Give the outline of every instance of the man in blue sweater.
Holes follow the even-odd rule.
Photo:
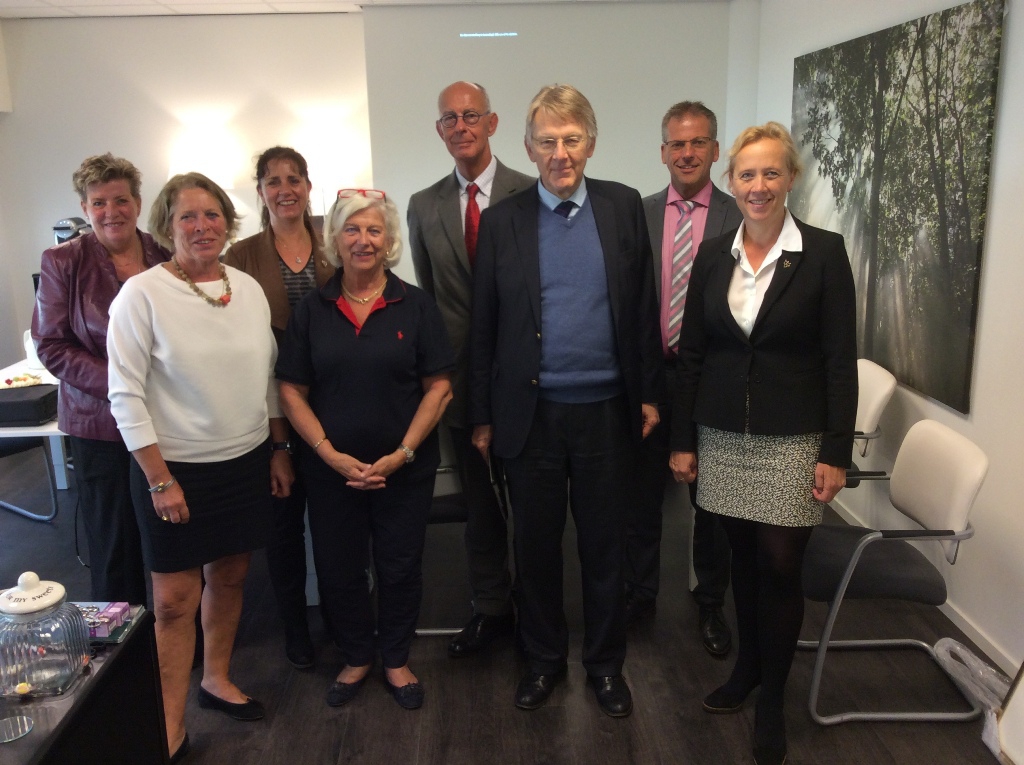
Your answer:
[[[584,177],[584,168],[596,145],[596,120],[590,102],[574,87],[558,85],[542,88],[527,110],[526,151],[539,170],[539,183],[488,208],[481,216],[470,337],[470,414],[474,444],[485,456],[492,452],[504,461],[514,520],[521,642],[531,667],[516,689],[515,704],[524,710],[542,707],[567,670],[568,632],[563,609],[562,539],[568,505],[575,520],[582,576],[585,631],[582,661],[602,711],[617,718],[631,714],[632,698],[622,672],[626,645],[623,564],[626,507],[635,484],[636,448],[657,423],[663,375],[651,248],[639,193],[623,185]]]

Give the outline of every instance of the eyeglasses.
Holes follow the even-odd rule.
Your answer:
[[[698,137],[690,140],[680,140],[663,142],[663,146],[667,147],[672,152],[679,152],[684,150],[688,143],[694,151],[701,151],[708,148],[715,140],[709,137]]]
[[[585,144],[587,140],[585,136],[577,135],[570,135],[562,138],[553,138],[549,137],[537,138],[532,139],[535,148],[541,153],[547,155],[554,154],[557,149],[558,144],[561,143],[567,153],[573,153],[581,149]]]
[[[369,199],[386,200],[386,195],[383,191],[372,189],[360,189],[349,188],[339,190],[337,194],[337,199],[343,199],[355,197],[360,195]]]
[[[470,110],[459,114],[449,112],[441,116],[438,121],[443,127],[450,129],[456,126],[460,117],[465,125],[470,126],[476,125],[480,120],[484,116],[491,113],[489,110],[482,113]]]

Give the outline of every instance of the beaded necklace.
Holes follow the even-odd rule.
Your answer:
[[[180,278],[184,281],[195,294],[214,307],[224,307],[230,302],[232,293],[230,284],[224,264],[218,264],[220,276],[224,284],[224,293],[218,298],[213,298],[196,285],[181,267],[176,258],[172,258],[171,262]]]

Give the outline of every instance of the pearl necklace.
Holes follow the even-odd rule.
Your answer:
[[[386,284],[386,276],[382,283],[372,291],[370,295],[364,298],[358,297],[352,293],[345,287],[344,283],[342,283],[342,289],[345,295],[352,300],[361,305],[365,305],[377,296],[378,293],[381,292]]]
[[[220,276],[224,284],[224,293],[218,298],[213,298],[196,285],[181,267],[176,258],[172,258],[171,262],[180,278],[186,283],[195,294],[214,307],[225,307],[230,302],[232,293],[230,284],[224,264],[218,264]]]

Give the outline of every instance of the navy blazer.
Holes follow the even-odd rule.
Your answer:
[[[735,230],[701,244],[693,265],[680,339],[678,392],[673,411],[672,451],[696,452],[696,424],[729,431],[766,435],[792,435],[823,431],[819,462],[840,467],[850,466],[857,401],[857,367],[855,287],[843,237],[795,220],[803,239],[802,252],[783,251],[748,339],[733,317],[726,298],[737,259],[731,253]]]
[[[469,418],[472,425],[489,424],[493,426],[492,450],[497,457],[513,458],[523,449],[533,420],[539,389],[541,346],[541,311],[538,218],[541,203],[536,184],[484,210],[481,217],[474,281],[470,345],[470,395]],[[620,183],[585,179],[603,250],[617,351],[635,440],[642,441],[641,404],[660,401],[664,383],[650,241],[639,192]]]

